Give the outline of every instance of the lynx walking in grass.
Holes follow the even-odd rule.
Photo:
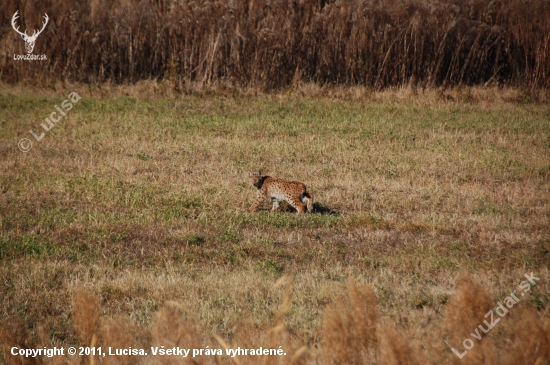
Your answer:
[[[313,210],[313,194],[307,192],[306,186],[302,182],[289,181],[281,179],[273,178],[269,176],[262,176],[260,170],[256,176],[249,171],[249,175],[252,185],[256,187],[258,190],[257,198],[253,205],[249,208],[248,212],[252,212],[256,210],[260,203],[266,198],[270,198],[272,202],[272,211],[276,210],[279,206],[278,200],[286,200],[290,205],[296,209],[298,214],[305,212],[306,206],[307,204],[307,211],[311,213]]]

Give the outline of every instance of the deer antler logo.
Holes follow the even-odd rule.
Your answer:
[[[21,36],[25,42],[25,47],[28,54],[32,54],[35,44],[37,38],[45,28],[47,24],[49,19],[45,12],[43,25],[41,31],[34,30],[33,35],[28,37],[26,29],[23,33],[19,31],[19,25],[16,29],[16,20],[19,16],[18,15],[18,10],[13,16],[11,23],[13,28],[17,33],[21,35]]]

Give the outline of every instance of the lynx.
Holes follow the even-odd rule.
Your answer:
[[[249,208],[248,212],[252,212],[256,210],[260,203],[266,198],[270,198],[272,202],[272,211],[276,210],[279,206],[278,200],[286,200],[290,205],[296,209],[298,214],[305,212],[306,207],[307,205],[307,211],[311,213],[313,210],[313,194],[307,192],[306,186],[302,182],[289,181],[261,175],[261,171],[256,175],[249,172],[250,181],[258,190],[257,198],[253,205]]]

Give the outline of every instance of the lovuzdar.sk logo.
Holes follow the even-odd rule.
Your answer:
[[[16,21],[19,16],[18,13],[20,11],[16,11],[12,18],[11,24],[14,30],[21,36],[25,43],[26,55],[18,55],[14,54],[14,60],[46,60],[47,58],[45,54],[40,55],[36,55],[32,54],[35,44],[37,37],[42,33],[45,28],[47,24],[49,19],[47,14],[45,13],[43,18],[44,18],[43,24],[41,30],[34,30],[32,35],[30,37],[27,33],[27,29],[23,32],[19,31],[20,26],[16,26]]]

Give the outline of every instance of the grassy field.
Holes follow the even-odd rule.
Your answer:
[[[0,293],[0,343],[4,343],[0,362],[31,363],[9,355],[9,347],[88,345],[148,348],[152,345],[223,348],[213,335],[219,335],[231,347],[283,346],[288,356],[258,358],[243,356],[234,358],[244,364],[348,364],[549,363],[550,350],[550,106],[517,99],[476,97],[469,89],[452,96],[393,92],[386,95],[357,91],[354,97],[308,97],[293,93],[253,96],[218,94],[135,96],[77,87],[81,100],[38,142],[27,131],[42,131],[40,124],[70,92],[36,91],[3,86],[0,93]],[[260,169],[267,175],[304,182],[315,195],[315,214],[296,215],[283,205],[280,212],[270,213],[267,201],[258,213],[244,213],[255,199],[255,189],[247,183],[247,172]],[[481,324],[485,313],[512,292],[531,272],[540,279],[512,310],[459,361],[450,348],[463,352],[463,340]],[[70,363],[178,363],[187,359],[92,357],[68,357]],[[194,357],[195,364],[233,363],[231,357]],[[26,154],[17,148],[20,138],[31,138],[34,147]],[[64,364],[65,358],[42,359]]]

